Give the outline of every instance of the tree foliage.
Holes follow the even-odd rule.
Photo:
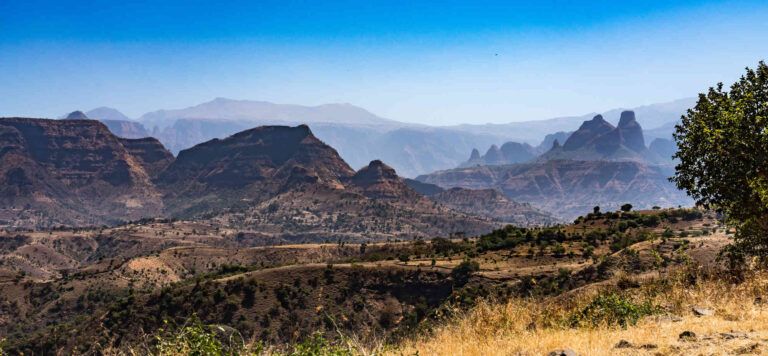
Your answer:
[[[700,94],[696,105],[685,114],[674,135],[678,148],[675,157],[680,160],[672,181],[695,199],[702,206],[715,209],[727,215],[728,221],[737,228],[736,241],[726,252],[731,261],[740,264],[746,256],[768,257],[768,67],[762,60],[756,69],[747,68],[745,74],[726,91],[721,82],[704,94]]]

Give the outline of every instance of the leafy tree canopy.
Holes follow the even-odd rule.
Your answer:
[[[768,255],[768,67],[762,60],[756,69],[747,68],[745,74],[726,91],[721,83],[704,94],[700,94],[697,104],[684,115],[674,135],[678,150],[675,156],[679,161],[673,181],[680,188],[685,190],[702,206],[715,209],[727,215],[729,223],[737,227],[736,243],[726,251],[733,262],[742,261],[745,256],[752,255],[765,259]]]

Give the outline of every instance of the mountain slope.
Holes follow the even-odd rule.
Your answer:
[[[452,188],[428,197],[432,200],[452,209],[474,215],[491,217],[510,224],[523,227],[553,225],[562,221],[551,214],[536,208],[527,203],[516,203],[494,189],[478,189]]]

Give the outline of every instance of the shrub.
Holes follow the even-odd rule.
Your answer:
[[[634,303],[626,298],[615,293],[608,293],[596,296],[587,306],[582,309],[575,312],[567,318],[567,324],[574,327],[577,326],[596,327],[601,326],[620,325],[622,327],[629,325],[635,325],[640,318],[661,312],[661,307],[653,305],[649,300],[642,303]]]
[[[457,283],[461,284],[465,284],[471,275],[475,272],[479,270],[479,263],[468,259],[462,262],[458,265],[452,269],[451,275]]]
[[[204,326],[198,318],[192,317],[190,324],[175,331],[171,331],[164,329],[159,330],[161,334],[155,337],[155,345],[152,354],[163,355],[257,355],[262,354],[263,348],[261,344],[251,347],[246,346],[239,332],[231,328],[220,326]]]
[[[350,356],[358,354],[358,350],[352,347],[348,347],[340,345],[333,345],[327,340],[324,333],[320,332],[316,332],[301,343],[293,346],[291,353],[286,353],[286,356]]]

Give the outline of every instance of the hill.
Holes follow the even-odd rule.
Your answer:
[[[616,209],[624,203],[630,203],[639,208],[664,207],[683,205],[690,206],[694,202],[683,193],[677,190],[667,179],[672,173],[669,167],[661,166],[652,166],[630,161],[549,161],[549,162],[512,165],[472,167],[441,171],[417,177],[418,181],[434,184],[444,188],[497,189],[510,199],[514,201],[531,203],[535,207],[549,211],[566,219],[571,219],[590,211],[595,206],[611,209]]]

